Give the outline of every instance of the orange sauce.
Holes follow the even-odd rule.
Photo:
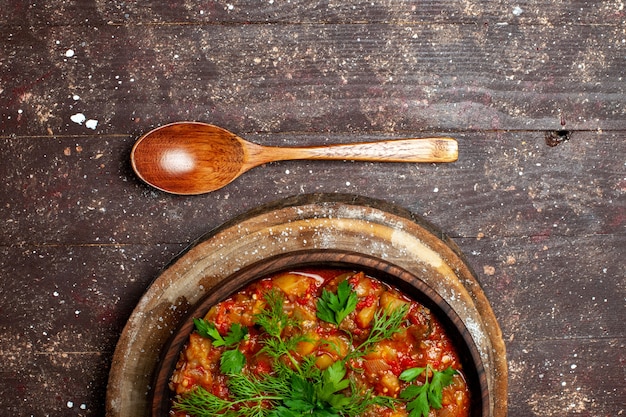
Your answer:
[[[237,346],[246,358],[245,372],[260,376],[272,372],[271,359],[262,353],[264,331],[255,324],[255,317],[265,306],[264,295],[274,289],[284,294],[283,310],[300,324],[288,331],[306,334],[308,341],[299,343],[292,353],[297,360],[313,355],[317,366],[322,370],[341,359],[368,337],[376,311],[407,305],[407,312],[400,330],[391,337],[376,344],[367,354],[350,359],[347,365],[348,375],[360,388],[371,391],[375,394],[396,398],[409,383],[398,378],[405,369],[428,366],[439,371],[450,367],[456,371],[451,384],[443,388],[441,409],[431,409],[429,416],[444,417],[465,417],[469,415],[470,399],[460,360],[452,341],[439,321],[427,308],[403,295],[400,291],[364,273],[331,269],[318,269],[285,272],[254,282],[209,310],[204,319],[214,324],[220,334],[225,335],[232,324],[236,323],[247,328],[249,336]],[[227,376],[220,372],[220,358],[223,348],[213,346],[210,340],[194,332],[182,352],[169,386],[176,395],[184,395],[199,386],[222,398],[228,398]],[[323,289],[335,293],[339,282],[347,280],[357,296],[356,308],[338,326],[317,319],[316,306]],[[393,409],[377,406],[365,412],[361,417],[396,417],[409,416],[404,403],[399,401]],[[187,415],[173,411],[172,415],[179,417]],[[421,384],[424,380],[423,376],[413,383]]]

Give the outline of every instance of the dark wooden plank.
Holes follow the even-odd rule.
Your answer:
[[[42,416],[51,414],[64,415],[104,415],[104,404],[109,368],[117,340],[126,321],[147,286],[177,253],[182,249],[182,245],[153,245],[147,246],[106,246],[26,246],[0,247],[0,271],[2,304],[0,308],[0,360],[3,365],[0,377],[0,414]]]
[[[112,352],[33,352],[31,348],[22,348],[18,351],[2,354],[3,368],[0,372],[0,403],[3,415],[22,415],[42,417],[49,415],[80,416],[104,416],[105,396],[108,371]]]
[[[534,238],[483,238],[472,241],[464,239],[458,241],[470,264],[477,274],[500,322],[506,342],[525,343],[534,341],[619,338],[623,341],[626,337],[626,329],[623,324],[624,316],[616,313],[623,310],[626,291],[623,278],[626,274],[626,266],[623,261],[626,251],[626,235],[597,235],[595,236]]]
[[[147,1],[142,2],[67,0],[36,2],[12,0],[0,4],[0,188],[0,282],[0,362],[0,409],[11,415],[102,415],[107,375],[113,348],[128,315],[151,280],[189,242],[239,213],[282,197],[311,192],[344,192],[385,199],[414,211],[442,228],[462,248],[490,299],[505,335],[510,369],[510,416],[612,416],[624,414],[624,297],[626,212],[623,139],[626,128],[626,85],[623,78],[626,12],[621,1],[396,0],[339,2],[302,0]],[[215,123],[262,144],[292,146],[448,133],[460,140],[460,161],[446,165],[393,165],[333,162],[286,162],[261,166],[219,192],[197,197],[177,197],[155,191],[137,181],[128,163],[129,148],[140,134],[157,125],[185,118]],[[77,113],[98,122],[94,130],[71,120]],[[548,147],[544,132],[563,130],[554,142]]]
[[[326,25],[271,25],[223,26],[169,25],[22,28],[3,30],[0,106],[0,135],[65,135],[124,134],[165,122],[185,119],[209,121],[241,132],[318,132],[456,130],[626,130],[626,98],[623,71],[624,34],[620,27],[591,25],[557,28],[546,26],[423,25],[407,26],[392,24],[362,25]],[[71,120],[76,114],[97,121],[94,131]]]
[[[228,24],[279,23],[288,24],[317,23],[341,23],[356,24],[394,22],[404,24],[415,24],[439,22],[473,24],[487,22],[497,23],[550,25],[569,24],[622,24],[624,20],[624,7],[620,2],[610,1],[575,0],[570,2],[542,0],[529,0],[508,4],[495,0],[479,1],[469,0],[433,0],[417,1],[413,0],[357,1],[344,2],[295,0],[290,1],[270,0],[261,2],[254,0],[221,0],[194,2],[177,0],[165,2],[155,1],[130,2],[118,1],[92,1],[82,0],[69,2],[57,0],[35,3],[22,0],[12,0],[4,7],[0,22],[4,24],[29,24],[39,26],[53,25],[134,24],[191,24],[221,23]]]
[[[465,133],[459,134],[460,158],[457,163],[436,165],[298,161],[269,164],[255,169],[221,190],[205,195],[190,197],[175,196],[154,190],[139,181],[130,168],[129,153],[135,138],[118,136],[43,138],[6,138],[0,142],[0,149],[5,161],[0,167],[4,193],[0,194],[0,215],[4,230],[0,237],[0,245],[60,244],[186,243],[232,217],[258,205],[299,193],[342,192],[387,199],[426,217],[454,237],[531,237],[539,241],[550,237],[601,234],[625,234],[623,156],[618,152],[624,140],[618,133],[575,132],[570,140],[555,147],[546,146],[543,133]],[[297,145],[382,139],[389,135],[328,135],[320,136],[284,134],[280,135],[251,135],[249,139],[268,145]]]
[[[551,340],[531,342],[514,342],[509,344],[510,387],[509,394],[509,416],[541,416],[552,417],[579,416],[610,417],[623,415],[625,408],[624,398],[626,375],[623,352],[626,346],[623,338],[618,339],[604,338],[600,339],[591,338],[580,340]]]
[[[70,352],[112,352],[120,332],[135,305],[149,284],[185,245],[154,245],[150,245],[30,246],[0,247],[3,263],[0,272],[3,279],[2,295],[3,299],[0,321],[4,332],[2,352],[13,352],[17,349],[28,348],[39,354]],[[20,346],[11,346],[12,340],[20,340]]]

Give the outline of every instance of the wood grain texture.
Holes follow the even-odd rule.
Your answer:
[[[352,193],[386,200],[416,212],[443,229],[463,250],[493,306],[506,338],[510,372],[509,416],[612,416],[624,414],[624,308],[626,265],[625,87],[626,15],[621,1],[474,0],[290,1],[154,1],[52,0],[44,2],[5,0],[0,6],[0,245],[0,362],[0,409],[9,415],[103,415],[107,373],[119,333],[145,288],[184,246],[222,223],[257,206],[283,197],[313,192]],[[133,142],[153,127],[182,119],[215,123],[260,144],[272,146],[306,146],[442,134],[459,140],[459,162],[444,165],[382,164],[308,161],[273,163],[262,166],[216,193],[190,198],[170,196],[147,187],[134,176],[128,159]]]
[[[414,132],[431,129],[440,130],[621,130],[626,122],[622,70],[626,35],[622,27],[597,25],[554,27],[544,26],[504,26],[464,24],[401,25],[380,23],[363,25],[327,24],[295,25],[157,25],[84,27],[80,26],[45,27],[37,30],[19,27],[4,35],[6,40],[2,45],[3,66],[0,135],[87,135],[91,133],[122,134],[145,131],[157,125],[180,120],[194,120],[214,123],[243,136],[253,131],[292,132],[314,131],[342,133],[355,131]],[[78,113],[98,122],[95,132],[70,120]]]
[[[471,24],[492,20],[500,23],[552,25],[567,24],[589,24],[620,25],[624,19],[624,6],[618,1],[566,0],[528,0],[512,3],[495,0],[426,0],[417,2],[410,0],[386,0],[375,2],[358,0],[347,2],[292,0],[287,2],[269,1],[260,4],[256,0],[216,1],[197,2],[181,0],[163,2],[142,2],[106,1],[102,0],[92,1],[81,0],[70,2],[55,0],[41,4],[34,4],[21,0],[8,1],[0,22],[11,25],[22,25],[26,22],[34,26],[91,25],[112,24],[123,25],[146,24],[263,24],[271,23],[292,24],[316,23],[361,24],[388,22],[400,24],[407,23],[430,23],[437,22],[455,24],[464,23]]]
[[[0,355],[3,365],[0,375],[0,402],[3,415],[26,415],[43,416],[47,414],[70,415],[104,415],[106,385],[113,351],[127,318],[150,282],[169,261],[183,249],[185,245],[109,245],[105,244],[85,245],[21,245],[0,246],[0,268],[2,305],[0,319]]]

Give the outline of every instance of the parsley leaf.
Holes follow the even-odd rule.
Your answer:
[[[322,320],[339,326],[343,319],[348,316],[351,312],[355,310],[357,303],[357,294],[351,287],[347,280],[343,280],[338,286],[336,295],[324,289],[320,298],[317,303],[317,317]]]
[[[352,402],[352,399],[342,394],[337,393],[347,388],[350,384],[350,379],[344,379],[346,373],[346,369],[343,361],[337,361],[323,371],[321,375],[321,384],[316,385],[316,392],[319,399],[328,403],[336,410],[340,410]]]
[[[410,368],[405,370],[399,375],[399,379],[403,381],[410,382],[414,381],[420,375],[426,370],[426,367],[413,367],[415,368]]]
[[[237,349],[233,349],[231,350],[227,350],[223,352],[220,358],[220,371],[225,374],[235,374],[240,373],[243,369],[246,363],[246,359],[243,353]]]
[[[239,343],[247,337],[248,332],[248,328],[240,325],[239,323],[233,323],[230,328],[226,336],[222,337],[214,324],[203,319],[193,318],[197,332],[202,336],[210,339],[214,347],[220,347],[233,348],[235,349],[226,350],[221,354],[220,361],[220,369],[223,374],[235,374],[241,372],[246,362],[245,356],[237,348]]]
[[[441,372],[435,371],[430,384],[429,397],[429,401],[432,407],[438,409],[442,407],[442,389],[452,383],[452,377],[457,373],[453,368],[448,368]]]
[[[315,408],[315,392],[313,384],[297,374],[293,374],[291,378],[291,387],[292,389],[288,398],[283,401],[284,405],[287,406],[290,410],[301,413],[307,413],[311,411]]]
[[[337,361],[318,375],[319,378],[306,378],[296,373],[292,374],[290,381],[291,389],[287,397],[283,401],[283,407],[278,407],[276,415],[283,417],[295,415],[299,416],[306,415],[325,417],[344,415],[341,411],[346,406],[354,402],[356,400],[338,392],[348,387],[350,383],[349,379],[344,379],[346,372],[345,366],[342,361]]]
[[[224,340],[215,326],[212,322],[209,322],[201,318],[194,318],[193,320],[196,330],[201,336],[212,340],[214,346],[221,346],[224,344]]]
[[[245,339],[248,333],[248,328],[240,325],[239,323],[233,323],[228,333],[224,338],[225,346],[230,347],[236,345],[241,341]]]
[[[336,361],[322,372],[320,389],[318,391],[318,395],[324,400],[330,398],[333,394],[346,388],[349,386],[349,380],[344,378],[346,374],[346,369],[344,363],[341,361]]]
[[[411,382],[421,375],[425,373],[425,381],[423,385],[418,385],[412,384],[405,388],[400,394],[400,398],[408,401],[406,408],[410,412],[409,417],[427,417],[431,408],[438,409],[442,408],[442,392],[443,388],[451,384],[456,371],[449,367],[443,371],[438,371],[427,365],[426,367],[418,368],[411,368],[404,371],[400,374],[399,378],[404,381]],[[429,382],[429,373],[432,372],[432,377]]]
[[[237,345],[240,341],[244,340],[248,333],[248,328],[242,326],[238,323],[233,323],[225,337],[221,336],[214,323],[207,321],[203,319],[195,318],[193,320],[197,332],[203,337],[211,339],[213,346],[218,347],[224,346],[227,347],[231,347]]]
[[[409,412],[409,417],[428,417],[430,409],[428,398],[428,389],[427,385],[418,386],[412,385],[403,391],[403,395],[410,388],[414,388],[410,392],[412,396],[413,400],[407,403],[406,407]],[[401,395],[401,399],[405,397]]]

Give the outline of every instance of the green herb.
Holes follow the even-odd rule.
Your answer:
[[[316,357],[312,355],[296,360],[293,353],[298,343],[309,340],[298,331],[299,324],[284,311],[285,298],[281,292],[273,290],[264,295],[265,307],[255,318],[255,324],[264,329],[265,335],[260,341],[263,345],[262,351],[272,359],[272,371],[261,376],[250,374],[244,369],[245,357],[236,347],[240,341],[245,338],[247,329],[234,324],[226,336],[222,337],[213,324],[198,320],[196,327],[200,334],[206,334],[213,342],[214,346],[235,347],[234,349],[224,351],[220,359],[220,370],[227,375],[228,399],[221,398],[199,387],[187,394],[176,398],[174,409],[200,417],[219,415],[227,417],[298,417],[302,416],[327,417],[357,417],[375,405],[390,407],[401,400],[383,396],[375,396],[371,390],[365,391],[347,374],[348,362],[371,351],[376,343],[389,338],[401,330],[408,306],[402,306],[390,311],[379,311],[375,314],[368,337],[344,358],[321,370],[315,365]],[[318,302],[318,316],[332,313],[332,323],[338,325],[356,306],[356,294],[345,280],[339,286],[336,294],[326,292],[323,301]],[[412,417],[421,415],[413,411],[417,406],[412,404],[419,398],[418,385],[411,385],[402,392],[409,402]],[[450,384],[443,377],[433,377],[427,386],[435,387]],[[411,382],[425,371],[407,370],[405,375]],[[430,388],[425,388],[427,401]],[[349,337],[353,336],[346,330]]]
[[[260,313],[255,316],[255,322],[264,329],[269,336],[276,338],[280,338],[283,331],[289,326],[294,326],[298,324],[295,321],[290,319],[288,315],[285,312],[283,307],[285,299],[282,293],[274,289],[273,289],[264,295],[266,306]]]
[[[247,337],[248,333],[248,327],[242,326],[238,323],[233,323],[229,331],[224,339],[225,346],[229,347],[236,345]]]
[[[341,391],[349,387],[350,383],[349,379],[345,379],[346,371],[346,367],[342,361],[337,361],[323,371],[321,377],[321,384],[318,384],[316,392],[320,400],[327,402],[336,409],[341,409],[350,403],[351,399],[345,395],[338,393]]]
[[[401,331],[403,322],[408,310],[408,305],[404,304],[390,311],[388,310],[383,311],[379,310],[375,312],[372,322],[372,327],[365,341],[362,342],[349,356],[354,357],[363,356],[371,351],[373,346],[383,340],[389,339],[396,333]]]
[[[291,353],[296,347],[298,343],[308,340],[305,336],[300,335],[287,339],[282,337],[283,331],[288,327],[297,327],[297,322],[291,319],[284,311],[284,298],[283,294],[275,290],[273,290],[265,294],[266,308],[255,317],[257,325],[261,326],[265,331],[269,337],[263,340],[264,346],[261,351],[265,353],[276,361],[283,356],[286,356],[294,368],[300,371],[300,366]]]
[[[212,323],[200,318],[194,318],[193,320],[196,330],[201,336],[212,340],[213,342],[218,341],[223,341],[223,339],[219,332],[213,323]]]
[[[211,417],[218,415],[225,417],[262,417],[267,416],[268,412],[264,405],[264,401],[276,401],[278,398],[266,395],[262,395],[253,397],[239,398],[232,400],[224,399],[213,394],[201,387],[197,387],[187,395],[183,396],[179,396],[174,404],[174,409],[198,417]]]
[[[355,416],[349,409],[352,403],[361,403],[363,398],[357,394],[358,390],[352,390],[346,393],[341,393],[350,386],[351,382],[346,376],[346,369],[343,361],[338,361],[320,373],[316,374],[317,377],[305,378],[298,374],[292,374],[290,381],[291,389],[281,405],[270,414],[271,417],[279,417],[308,415],[317,416]]]
[[[242,371],[246,363],[246,359],[243,353],[237,349],[227,350],[223,352],[220,358],[220,371],[225,374],[234,374],[238,373]]]
[[[223,374],[233,374],[241,372],[245,365],[246,361],[245,356],[239,351],[238,346],[241,341],[245,339],[248,333],[247,327],[243,327],[238,323],[233,323],[230,328],[226,336],[222,337],[214,324],[203,319],[194,318],[194,322],[196,329],[201,336],[208,338],[212,341],[213,346],[220,347],[233,348],[223,352],[220,358],[220,369]]]
[[[450,367],[442,371],[438,371],[428,365],[425,367],[407,369],[400,374],[400,379],[407,382],[413,382],[416,378],[425,373],[425,381],[423,385],[412,384],[405,388],[400,394],[400,398],[407,401],[407,410],[410,412],[409,417],[427,417],[431,408],[438,409],[442,408],[442,392],[443,388],[451,384],[456,371]],[[429,375],[432,371],[432,377],[429,381]]]
[[[246,337],[248,333],[248,329],[242,326],[238,323],[233,323],[230,328],[226,336],[222,337],[214,324],[203,319],[194,318],[193,320],[197,331],[203,337],[211,339],[213,346],[218,347],[224,346],[227,347],[231,347],[236,345]]]
[[[317,303],[317,317],[322,320],[339,326],[343,319],[348,316],[351,312],[355,310],[357,303],[357,294],[351,287],[347,280],[343,280],[338,286],[336,295],[324,289],[320,298]]]

